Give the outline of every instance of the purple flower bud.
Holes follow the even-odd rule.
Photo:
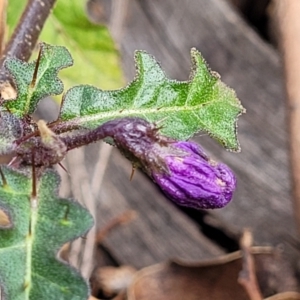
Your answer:
[[[125,118],[111,121],[109,121],[101,127],[101,135],[110,136],[114,139],[115,144],[129,160],[131,160],[134,166],[142,168],[160,187],[168,197],[179,205],[191,207],[198,209],[219,208],[224,207],[231,199],[236,186],[236,178],[232,171],[224,164],[215,162],[209,159],[200,146],[195,143],[189,142],[177,142],[160,134],[156,125],[139,118]]]
[[[200,146],[191,142],[178,142],[160,134],[157,125],[140,118],[127,117],[125,118],[112,120],[107,122],[95,129],[81,136],[62,138],[68,150],[101,139],[108,137],[112,138],[116,147],[132,162],[134,166],[142,168],[160,187],[169,198],[180,205],[191,207],[198,209],[219,208],[224,207],[231,199],[236,186],[236,178],[232,171],[224,164],[215,162],[209,159]]]
[[[234,173],[224,164],[211,161],[200,146],[191,142],[178,142],[171,145],[174,150],[164,153],[163,156],[169,171],[166,173],[153,171],[151,175],[154,180],[168,197],[179,205],[200,209],[211,209],[224,207],[231,199],[236,186],[236,179]],[[172,154],[175,149],[182,153],[178,155]]]

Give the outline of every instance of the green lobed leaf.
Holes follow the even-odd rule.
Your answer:
[[[190,81],[182,82],[168,79],[159,65],[152,56],[142,51],[137,51],[135,57],[137,72],[135,80],[123,89],[112,91],[104,91],[91,86],[84,85],[71,88],[64,96],[60,114],[60,119],[85,128],[94,128],[111,119],[133,116],[141,117],[151,122],[163,120],[161,133],[179,140],[186,140],[198,131],[205,131],[220,142],[229,150],[238,151],[239,147],[236,134],[236,128],[237,118],[244,110],[236,96],[234,91],[221,82],[218,75],[209,69],[200,53],[195,49],[191,49],[192,61],[192,72]]]
[[[4,228],[0,228],[0,284],[5,300],[33,300],[48,299],[75,300],[87,299],[89,291],[87,283],[75,269],[58,260],[56,256],[58,251],[63,244],[83,234],[92,226],[93,222],[91,215],[80,205],[72,200],[59,198],[55,195],[59,184],[59,176],[52,170],[47,170],[38,181],[37,206],[32,205],[31,192],[32,181],[28,177],[5,167],[3,171],[8,185],[1,183],[0,192],[0,208],[9,215],[11,226]],[[31,227],[31,235],[29,229]]]
[[[41,53],[35,85],[32,88],[31,83],[33,79],[34,71],[36,66],[36,62],[27,63],[15,58],[10,58],[5,61],[5,66],[14,78],[17,89],[17,98],[14,100],[7,101],[5,107],[13,114],[19,117],[22,117],[29,114],[32,114],[35,110],[39,101],[44,98],[51,95],[57,95],[63,93],[63,85],[61,80],[57,76],[59,70],[72,65],[73,61],[67,49],[61,46],[53,46],[42,43],[41,46]]]

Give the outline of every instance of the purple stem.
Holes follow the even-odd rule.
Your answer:
[[[151,124],[145,120],[140,118],[130,117],[124,117],[126,118],[117,119],[106,122],[93,130],[76,135],[73,136],[61,137],[61,140],[65,143],[67,147],[67,151],[95,142],[108,137],[117,138],[119,141],[124,139],[123,135],[128,135],[127,132],[131,133],[135,136],[135,133],[141,131],[141,133],[147,135],[146,129],[152,130]]]
[[[107,137],[113,137],[116,131],[117,131],[117,127],[122,126],[123,123],[131,120],[131,118],[126,118],[122,119],[117,119],[109,121],[101,125],[95,129],[87,132],[82,133],[78,135],[63,137],[61,137],[61,140],[65,143],[67,147],[67,151],[101,140]],[[135,120],[132,117],[132,121]]]

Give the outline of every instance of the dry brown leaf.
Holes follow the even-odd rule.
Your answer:
[[[110,297],[123,292],[130,286],[133,280],[134,274],[137,272],[136,269],[130,266],[126,266],[116,267],[109,266],[105,267],[101,267],[96,270],[93,274],[91,281],[92,285],[93,294],[97,294],[100,289],[105,296]],[[120,294],[118,299],[122,299]]]
[[[285,293],[281,293],[268,298],[263,299],[265,300],[300,300],[300,294],[296,292],[283,292]]]
[[[166,262],[145,268],[136,273],[133,283],[128,290],[128,300],[197,300],[226,300],[249,300],[247,293],[237,281],[239,273],[242,268],[241,250],[230,254],[219,257],[210,261],[193,264],[186,264],[179,262]],[[258,281],[264,297],[272,290],[272,294],[296,288],[296,283],[290,274],[281,273],[280,276],[269,270],[268,266],[282,263],[281,259],[279,259],[278,254],[275,250],[269,247],[252,247],[251,252],[254,257]],[[272,280],[265,279],[272,277]],[[261,287],[261,282],[265,285]],[[266,260],[268,264],[264,263]]]

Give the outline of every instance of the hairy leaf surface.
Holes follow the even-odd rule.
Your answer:
[[[195,48],[191,50],[192,64],[191,80],[184,82],[168,79],[159,65],[152,56],[142,51],[137,51],[135,57],[137,69],[136,79],[126,87],[115,91],[104,91],[88,85],[77,86],[69,90],[64,97],[60,115],[61,121],[69,121],[84,128],[94,128],[108,120],[130,116],[138,116],[152,122],[162,121],[162,133],[179,140],[186,140],[198,131],[205,131],[220,142],[228,149],[238,151],[239,147],[236,135],[236,126],[237,118],[244,110],[236,96],[233,90],[220,81],[218,74],[210,71],[203,58]]]
[[[14,100],[7,101],[5,108],[9,110],[13,114],[20,117],[30,114],[34,112],[39,101],[44,98],[51,95],[57,95],[63,93],[63,83],[57,76],[59,70],[72,65],[73,61],[67,49],[61,46],[53,46],[43,43],[41,46],[41,54],[36,79],[35,84],[33,84],[33,77],[36,65],[36,61],[29,63],[24,62],[15,58],[10,58],[5,61],[5,66],[14,78],[17,89],[17,98]]]
[[[0,284],[6,300],[29,300],[51,299],[55,300],[60,299],[88,299],[88,287],[85,281],[75,269],[58,260],[56,256],[58,251],[63,244],[83,234],[92,226],[93,220],[89,213],[77,203],[67,199],[58,198],[57,193],[59,182],[59,176],[52,170],[47,170],[39,180],[36,201],[36,205],[31,195],[32,180],[25,176],[5,167],[4,174],[8,184],[1,182],[0,193],[0,208],[9,216],[11,225],[5,228],[0,228]]]

